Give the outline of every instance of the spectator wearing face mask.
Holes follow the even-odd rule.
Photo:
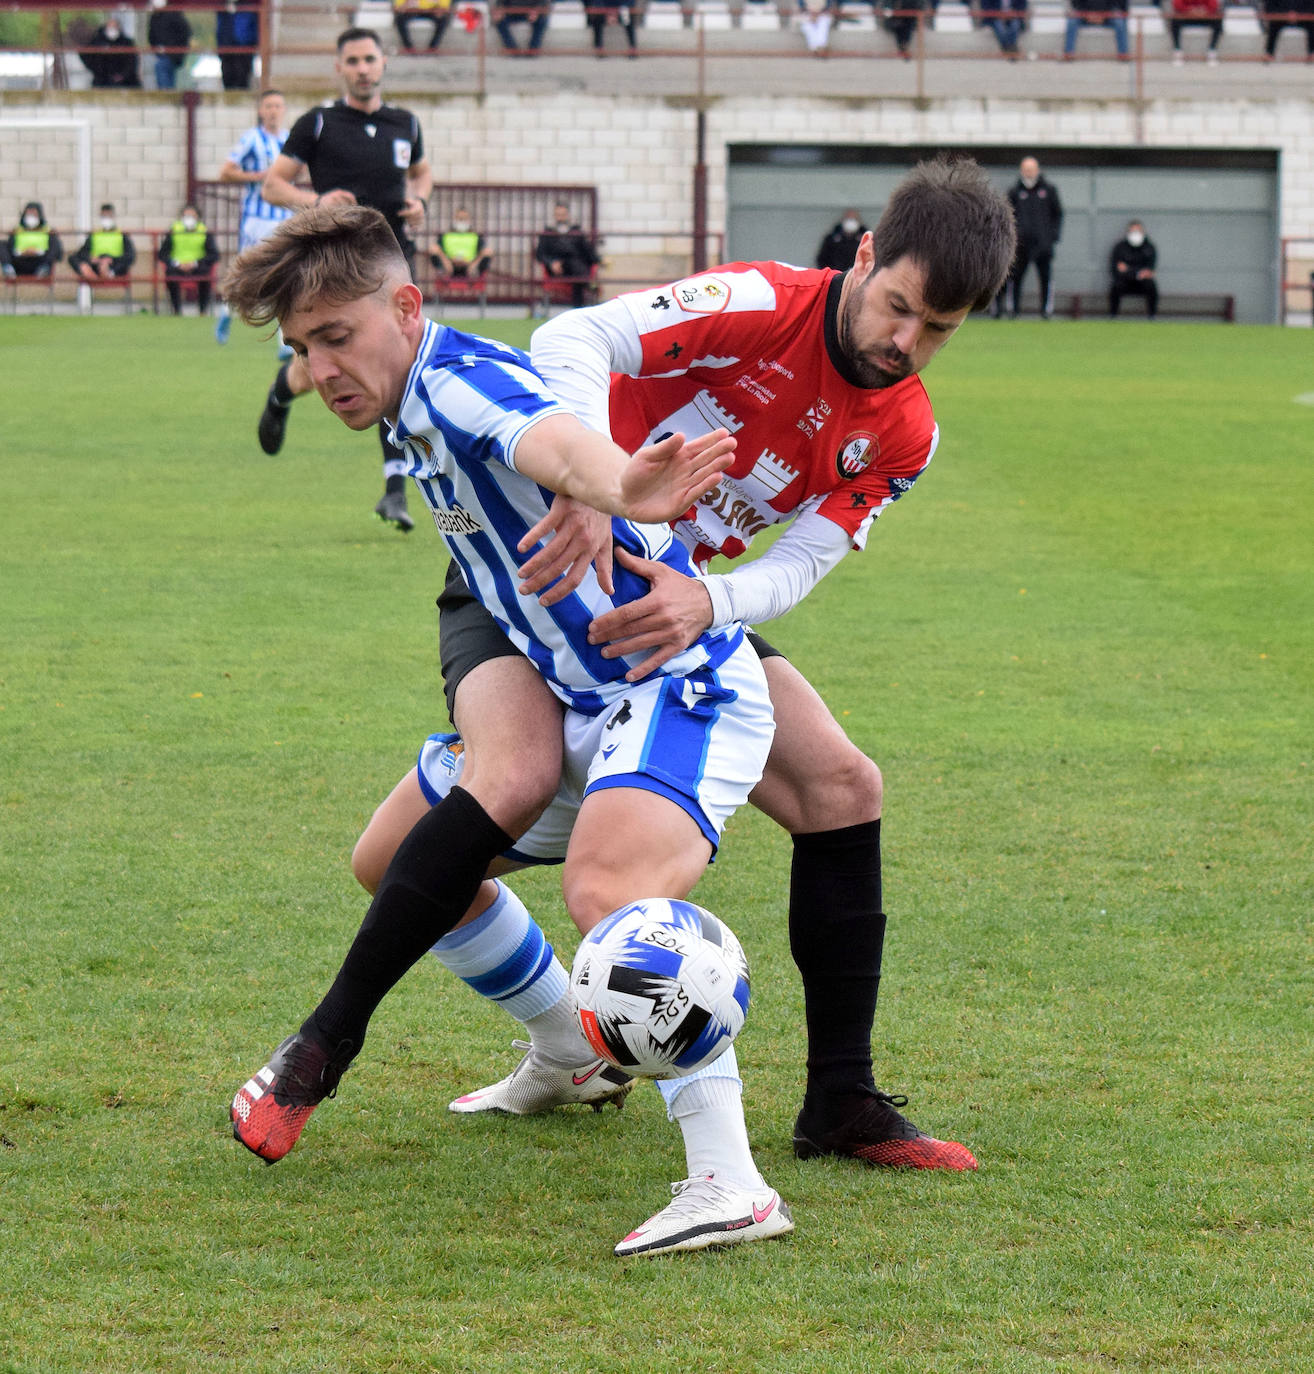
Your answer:
[[[1028,267],[1034,264],[1039,282],[1041,318],[1050,319],[1053,310],[1052,261],[1054,249],[1060,238],[1063,214],[1058,191],[1042,174],[1038,159],[1028,155],[1019,163],[1019,178],[1008,193],[1017,228],[1016,256],[1005,285],[996,300],[994,313],[997,318],[1006,310],[1010,318],[1016,318],[1020,310],[1024,278]]]
[[[1152,241],[1146,235],[1141,221],[1133,220],[1128,225],[1124,237],[1113,248],[1110,257],[1109,315],[1117,317],[1122,298],[1127,295],[1140,295],[1145,298],[1147,318],[1154,319],[1157,314],[1159,293],[1155,277],[1157,251]]]
[[[31,201],[24,206],[18,224],[0,245],[0,269],[7,280],[22,277],[47,278],[64,254],[60,240],[46,222],[43,208],[40,202]]]
[[[450,280],[474,280],[484,276],[491,265],[493,254],[486,246],[484,237],[475,230],[470,211],[460,206],[453,213],[449,229],[440,235],[431,256],[432,264],[441,276]]]
[[[569,286],[572,307],[578,307],[587,303],[592,293],[592,276],[600,261],[595,245],[572,217],[569,205],[563,201],[554,204],[553,217],[538,238],[534,257],[543,267],[549,278],[561,279],[563,287]]]
[[[195,284],[199,312],[204,315],[210,309],[212,269],[220,256],[213,237],[201,219],[197,207],[188,203],[161,241],[158,255],[166,269],[166,286],[174,315],[182,314],[182,288],[188,282]]]
[[[139,60],[133,40],[124,34],[117,19],[111,15],[95,32],[78,56],[91,74],[93,88],[140,88]]]
[[[821,241],[816,258],[817,268],[847,271],[853,266],[859,243],[868,230],[855,208],[847,208],[841,218]]]
[[[85,282],[98,283],[124,278],[129,275],[135,259],[135,250],[131,237],[118,228],[113,204],[105,203],[100,206],[99,227],[88,234],[83,244],[69,258],[69,265]]]

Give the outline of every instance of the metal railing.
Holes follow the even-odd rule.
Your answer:
[[[927,97],[927,70],[940,60],[997,62],[1015,58],[990,31],[986,21],[1018,19],[1018,12],[992,6],[987,0],[945,6],[939,13],[914,4],[904,8],[843,0],[830,7],[839,41],[826,52],[830,61],[849,59],[903,61],[913,67],[913,95]],[[593,48],[587,22],[590,16],[614,21],[618,11],[587,5],[490,6],[482,0],[454,0],[446,35],[438,49],[406,52],[407,60],[421,64],[461,58],[473,70],[444,74],[443,93],[486,95],[491,85],[522,70],[511,64],[525,49],[505,50],[491,25],[510,7],[515,14],[563,14],[568,7],[579,26],[569,29],[548,25],[549,42],[533,53],[540,62],[594,55],[613,60],[631,55],[625,47]],[[733,8],[683,0],[680,6],[637,3],[630,11],[644,36],[635,53],[640,59],[679,59],[688,69],[687,94],[703,98],[709,91],[708,64],[730,59],[761,59],[764,49],[747,41],[744,27],[718,26],[714,20],[754,14],[785,27],[800,13],[783,0],[770,0],[764,12],[747,10],[741,0]],[[1109,15],[1127,19],[1128,50],[1122,60],[1131,68],[1126,89],[1130,97],[1144,100],[1146,69],[1178,59],[1168,45],[1155,42],[1175,17],[1166,8],[1077,12],[1059,0],[1037,0],[1022,17],[1033,31],[1025,56],[1038,61],[1108,62],[1118,56],[1101,46],[1080,50],[1088,29]],[[300,16],[325,18],[324,7],[290,3],[271,10],[269,0],[255,0],[262,18],[259,48],[218,48],[219,53],[259,55],[266,85],[291,58],[323,57],[326,85],[334,49],[330,42],[295,42]],[[1,9],[38,11],[52,20],[37,49],[2,48],[0,52],[35,52],[44,62],[49,86],[67,85],[67,59],[88,50],[84,42],[68,42],[58,16],[78,8],[58,0],[4,0]],[[1268,26],[1311,27],[1314,15],[1299,11],[1261,10],[1252,5],[1231,5],[1224,16],[1247,15],[1253,31],[1239,51],[1240,38],[1231,35],[1217,59],[1234,65],[1274,60],[1251,36],[1261,37]],[[643,26],[647,17],[679,13],[682,30],[679,43]],[[391,9],[371,7],[367,17],[384,44],[392,48]],[[770,48],[771,59],[815,59],[800,39],[796,46]],[[1064,29],[1073,17],[1082,23],[1082,36],[1074,53],[1063,52]],[[963,42],[961,32],[939,32],[949,22],[981,31],[981,42]],[[344,25],[363,18],[363,6],[340,5],[335,8]],[[223,8],[219,0],[191,0],[189,7],[201,11]],[[147,57],[152,50],[141,44],[116,50]],[[895,36],[887,30],[903,20],[907,30]],[[1297,55],[1276,57],[1279,64],[1302,60]]]

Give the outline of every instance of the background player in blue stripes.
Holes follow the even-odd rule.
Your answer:
[[[295,212],[291,209],[268,202],[262,194],[265,175],[281,151],[288,134],[284,125],[286,102],[281,92],[269,88],[260,94],[257,106],[258,123],[245,133],[229,154],[219,173],[220,182],[245,184],[246,188],[243,198],[239,234],[239,253],[260,241]],[[227,342],[231,326],[231,316],[226,303],[221,301],[219,317],[215,329],[216,340],[222,344]],[[280,343],[279,357],[290,357],[292,352]]]
[[[566,905],[582,932],[631,899],[687,896],[715,852],[723,825],[760,779],[774,729],[765,676],[740,624],[709,630],[638,683],[626,680],[635,661],[606,657],[588,641],[597,614],[645,594],[646,580],[620,568],[605,588],[593,571],[550,608],[519,594],[519,567],[541,546],[537,535],[556,491],[611,515],[616,545],[674,572],[692,575],[692,560],[664,523],[717,485],[735,444],[722,429],[687,444],[677,433],[629,454],[582,423],[548,391],[524,352],[426,321],[404,257],[384,217],[369,209],[326,205],[303,212],[237,261],[225,284],[235,312],[251,324],[278,322],[324,402],[352,430],[385,422],[471,589],[546,682],[565,711],[560,773],[574,794],[563,799],[574,815],[562,876]],[[402,972],[475,911],[482,917],[461,936],[465,945],[521,940],[530,922],[522,906],[479,907],[485,872],[521,830],[521,819],[495,804],[475,769],[419,820],[382,876],[368,914],[333,985],[313,1013],[235,1095],[230,1111],[235,1137],[269,1163],[283,1157],[361,1046],[370,1014]],[[733,1047],[697,1074],[659,1086],[684,1135],[688,1176],[667,1206],[618,1242],[616,1254],[645,1254],[768,1238],[793,1230],[788,1209],[755,1168],[744,1122]],[[542,1004],[555,1023],[534,1029],[538,1046],[599,1099],[616,1096],[629,1085],[588,1050],[560,986],[549,989]],[[544,952],[542,971],[564,980],[564,970]]]

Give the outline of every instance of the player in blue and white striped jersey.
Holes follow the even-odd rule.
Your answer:
[[[258,123],[246,132],[230,152],[219,173],[220,182],[245,184],[246,188],[243,198],[239,231],[239,252],[255,245],[294,213],[291,209],[272,204],[262,194],[265,174],[280,153],[288,135],[284,123],[286,103],[282,93],[272,88],[260,93],[257,107]],[[221,302],[215,331],[217,342],[225,343],[232,325],[227,303]]]
[[[257,109],[258,123],[246,132],[230,152],[219,174],[219,181],[245,184],[247,188],[243,198],[239,242],[239,252],[253,246],[294,213],[291,209],[270,203],[261,194],[266,173],[280,153],[288,135],[284,122],[286,102],[280,91],[269,89],[260,94]]]
[[[590,716],[603,709],[641,658],[605,658],[587,641],[590,622],[607,610],[644,595],[648,582],[617,567],[614,592],[604,591],[594,576],[549,608],[518,590],[526,547],[539,541],[532,533],[547,516],[553,493],[516,469],[517,446],[530,427],[549,416],[570,416],[570,412],[551,395],[522,351],[453,329],[425,321],[415,363],[410,370],[393,437],[471,589],[564,702]],[[613,517],[614,544],[634,554],[692,576],[692,561],[667,524],[638,524]],[[725,631],[709,632],[663,666],[663,672],[680,677],[697,669],[718,668],[742,643],[743,631],[736,623]]]
[[[646,580],[620,570],[605,588],[592,568],[548,606],[520,592],[520,570],[557,522],[548,511],[554,491],[612,516],[616,543],[672,569],[692,573],[687,552],[657,523],[672,520],[718,483],[735,444],[723,429],[688,443],[676,433],[629,455],[580,421],[550,394],[523,352],[436,325],[422,316],[422,299],[385,217],[363,206],[310,207],[237,261],[224,284],[236,314],[256,325],[278,320],[326,406],[351,429],[364,430],[385,420],[469,585],[565,705],[561,772],[579,780],[578,805],[563,867],[565,905],[582,933],[631,900],[687,896],[714,854],[724,822],[760,780],[774,728],[764,672],[738,623],[706,634],[637,683],[625,679],[637,663],[605,656],[587,640],[594,617],[645,594]],[[424,815],[396,851],[335,982],[314,1012],[235,1095],[229,1112],[236,1138],[270,1163],[285,1155],[359,1049],[375,1006],[415,961],[460,925],[461,967],[481,979],[481,944],[501,946],[528,922],[527,913],[488,901],[483,881],[488,868],[526,827],[527,820],[473,769]],[[788,1209],[755,1168],[744,1121],[734,1048],[671,1091],[667,1101],[685,1136],[686,1160],[716,1161],[677,1190],[676,1200],[617,1245],[617,1254],[650,1253],[773,1237],[793,1229]],[[544,1079],[568,1079],[579,1103],[618,1100],[630,1085],[587,1046],[562,988],[535,990],[534,1051],[516,1072],[517,1090],[532,1100]],[[526,728],[508,701],[509,729]]]

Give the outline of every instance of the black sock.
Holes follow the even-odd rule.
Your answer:
[[[791,952],[802,976],[808,1037],[808,1082],[804,1109],[825,1114],[835,1109],[836,1100],[851,1099],[862,1086],[872,1086],[871,1035],[879,985],[886,918],[881,911],[880,820],[828,831],[794,835],[789,924]]]
[[[385,494],[405,493],[407,480],[405,473],[388,473],[386,469],[389,463],[399,459],[404,460],[404,455],[398,447],[391,443],[387,435],[387,426],[381,421],[377,430],[385,469]]]
[[[270,400],[282,408],[287,408],[295,398],[295,394],[291,389],[288,382],[288,364],[284,364],[279,369],[270,392]]]
[[[461,919],[472,902],[491,860],[513,843],[470,793],[457,786],[419,821],[399,847],[387,869],[359,931],[330,990],[300,1030],[333,1047],[345,1039],[359,1052],[371,1016],[385,995],[426,952]]]

